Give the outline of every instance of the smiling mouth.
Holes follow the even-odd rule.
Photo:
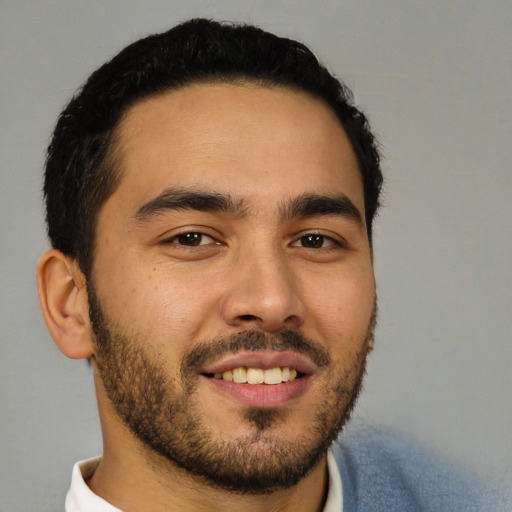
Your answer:
[[[226,370],[221,373],[203,373],[205,377],[237,383],[244,384],[249,384],[253,385],[258,384],[275,385],[295,381],[305,375],[292,367],[277,367],[265,369],[261,368],[243,367],[237,367],[232,369]]]

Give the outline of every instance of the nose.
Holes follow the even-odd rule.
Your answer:
[[[226,323],[240,329],[257,328],[267,332],[275,332],[283,328],[296,329],[303,325],[305,314],[305,306],[299,295],[299,284],[287,258],[278,251],[270,251],[265,255],[257,251],[253,251],[240,258],[232,272],[231,279],[222,304],[222,314]]]

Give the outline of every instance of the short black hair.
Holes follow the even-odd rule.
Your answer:
[[[131,44],[93,73],[59,116],[47,154],[44,187],[48,233],[52,246],[77,260],[86,277],[92,269],[97,214],[101,206],[115,190],[120,177],[115,155],[115,132],[121,116],[130,107],[145,98],[196,83],[227,83],[248,82],[269,86],[284,86],[305,91],[327,103],[335,112],[350,141],[358,161],[363,183],[368,236],[371,244],[372,222],[379,206],[379,197],[383,181],[377,144],[365,116],[354,104],[351,91],[323,67],[309,49],[297,41],[277,36],[253,26],[193,18],[165,32],[148,36]]]

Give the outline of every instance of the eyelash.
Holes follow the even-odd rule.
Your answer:
[[[188,231],[186,232],[180,233],[162,241],[162,244],[166,245],[169,244],[173,244],[182,247],[197,247],[201,246],[210,245],[212,242],[206,243],[201,243],[204,238],[210,238],[216,246],[221,244],[212,236],[202,232],[198,231]],[[195,237],[193,240],[188,240],[192,243],[188,243],[184,239],[187,237],[192,238],[192,236]],[[199,243],[195,244],[195,240],[199,240]],[[181,238],[184,243],[179,243]]]
[[[313,232],[305,233],[295,239],[291,246],[299,247],[305,249],[325,249],[331,249],[334,247],[345,247],[344,243],[333,238],[327,235]],[[197,231],[189,231],[181,233],[162,241],[162,244],[174,244],[178,246],[190,248],[211,245],[211,242],[205,243],[201,243],[205,238],[209,238],[216,245],[221,245],[221,242],[217,241],[213,236]],[[320,242],[322,246],[318,247],[303,245],[297,245],[308,241],[315,243]],[[186,237],[194,238],[187,243]],[[328,243],[327,247],[323,247],[326,242]],[[198,241],[198,243],[193,242]]]
[[[319,240],[322,246],[320,247],[300,245],[303,249],[330,249],[334,247],[343,247],[342,243],[330,236],[318,233],[307,233],[302,235],[296,239],[293,245],[300,243],[307,242],[308,239],[314,243],[318,243]],[[326,241],[330,244],[326,247],[323,246]]]

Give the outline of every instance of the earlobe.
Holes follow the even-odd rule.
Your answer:
[[[94,353],[94,344],[90,336],[87,294],[84,277],[75,260],[52,248],[41,256],[36,269],[39,299],[44,319],[50,334],[61,352],[68,357],[75,359],[88,358]]]

